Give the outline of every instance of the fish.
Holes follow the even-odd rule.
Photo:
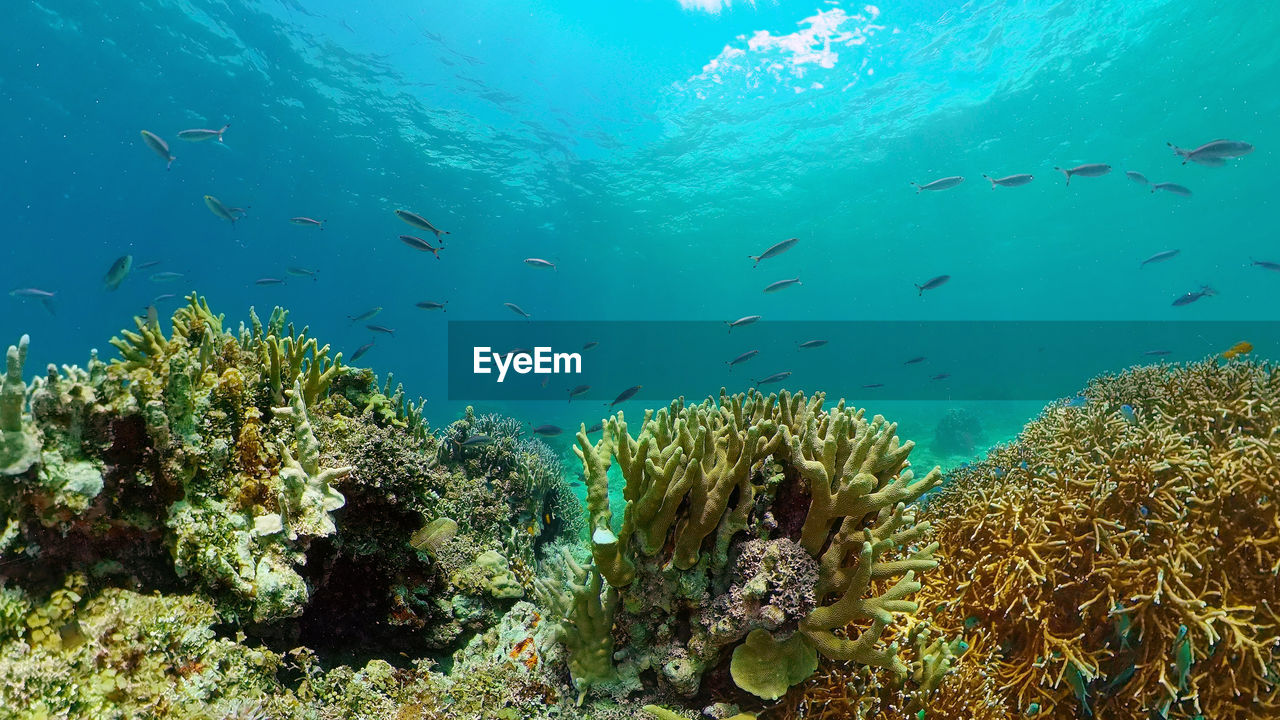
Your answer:
[[[758,266],[759,262],[763,260],[772,258],[777,256],[788,250],[798,243],[799,239],[794,237],[779,242],[773,245],[757,256],[747,256],[751,259],[755,261],[754,267]]]
[[[1188,630],[1185,625],[1180,625],[1175,641],[1175,669],[1177,676],[1177,687],[1180,692],[1187,688],[1190,669],[1194,662]]]
[[[404,210],[395,210],[395,213],[401,220],[414,227],[431,232],[438,237],[444,234],[451,234],[447,231],[441,231],[435,227],[423,217],[415,213]]]
[[[537,268],[549,268],[553,270],[557,270],[555,264],[543,259],[537,258],[526,258],[523,262],[527,265]]]
[[[150,148],[158,155],[167,162],[167,169],[171,169],[172,164],[177,158],[170,153],[169,146],[165,141],[155,134],[146,130],[141,130],[141,136],[145,144]]]
[[[284,279],[272,277],[264,277],[256,280],[254,284],[261,286],[281,285],[286,283]]]
[[[829,343],[827,340],[810,340],[799,343],[798,349],[806,349],[822,347]]]
[[[514,303],[506,302],[503,305],[518,315],[526,319],[531,319],[531,315]]]
[[[23,299],[32,298],[38,300],[51,315],[57,315],[53,302],[56,294],[57,293],[36,288],[19,288],[11,291],[9,296]]]
[[[431,246],[430,244],[423,240],[414,236],[404,235],[400,235],[399,239],[407,245],[419,250],[433,253],[433,255],[439,260],[439,250],[443,249],[443,245],[439,248]]]
[[[793,372],[789,371],[782,371],[770,375],[758,381],[753,379],[753,384],[756,386],[780,382],[790,376]]]
[[[1173,306],[1183,306],[1194,302],[1203,297],[1216,295],[1216,291],[1208,286],[1202,286],[1199,290],[1186,293],[1176,298],[1172,303]]]
[[[1246,142],[1218,139],[1205,144],[1191,150],[1180,148],[1169,142],[1165,143],[1178,155],[1183,158],[1183,165],[1192,162],[1213,166],[1218,166],[1224,164],[1225,160],[1239,157],[1251,153],[1255,147]]]
[[[942,275],[931,278],[922,285],[915,285],[919,291],[918,295],[922,296],[924,291],[938,288],[939,287],[949,281],[950,277],[949,275]]]
[[[586,433],[590,434],[603,431],[603,422],[596,422],[590,427],[586,429]]]
[[[358,360],[375,346],[375,342],[372,341],[361,346],[354,351],[351,356],[349,362],[353,363]]]
[[[555,425],[548,424],[532,428],[531,432],[536,435],[547,437],[554,437],[559,435],[562,433],[562,429]]]
[[[145,309],[146,323],[148,327],[159,328],[159,317],[157,308],[153,304],[147,306]]]
[[[1137,418],[1136,413],[1132,406],[1128,404],[1123,404],[1120,408],[1120,412],[1127,422],[1133,424],[1137,422]]]
[[[865,384],[861,386],[864,389],[873,389],[885,387],[883,383],[872,383],[870,384]]]
[[[589,341],[583,345],[582,350],[584,351],[588,351],[598,346],[600,344],[596,341]]]
[[[140,264],[135,267],[140,270],[147,269],[158,265],[162,262],[159,260],[153,260]]]
[[[347,316],[352,323],[370,319],[380,313],[383,308],[378,306],[354,316]]]
[[[947,373],[941,373],[931,377],[931,380],[935,380],[934,381],[946,379],[951,376]]]
[[[1229,359],[1250,353],[1253,349],[1253,345],[1245,340],[1237,343],[1222,353],[1221,356],[1224,359]]]
[[[217,130],[207,129],[190,129],[177,132],[177,137],[182,140],[190,142],[201,142],[216,138],[219,142],[223,142],[223,135],[230,126],[229,122],[221,128]]]
[[[1170,350],[1160,349],[1153,350],[1148,350],[1143,353],[1144,356],[1166,356],[1172,353]]]
[[[443,302],[424,301],[414,304],[419,308],[429,310],[434,310],[438,309],[443,312],[447,312],[446,306],[448,301]]]
[[[1155,263],[1164,261],[1172,258],[1179,254],[1180,250],[1178,249],[1173,249],[1156,253],[1141,262],[1140,267],[1144,267],[1147,263]]]
[[[164,293],[166,294],[157,295],[152,301],[153,305],[158,303],[176,298],[178,295],[170,293]]]
[[[1077,175],[1083,177],[1099,177],[1108,174],[1111,169],[1110,165],[1098,163],[1080,165],[1069,169],[1065,169],[1055,166],[1054,169],[1064,174],[1067,180],[1066,184],[1069,186],[1070,180],[1073,175]]]
[[[206,205],[213,214],[232,223],[234,227],[236,221],[246,213],[244,208],[232,207],[228,207],[215,197],[210,195],[205,195],[203,198]]]
[[[917,188],[917,195],[922,191],[939,191],[948,189],[956,186],[965,180],[962,176],[948,176],[922,185],[912,182],[911,184]]]
[[[490,444],[494,441],[490,436],[482,434],[478,434],[472,436],[461,442],[454,440],[455,444],[462,448],[481,446]]]
[[[366,328],[374,332],[378,332],[394,336],[395,330],[384,326],[378,325],[366,325]]]
[[[1251,259],[1251,266],[1255,266],[1274,271],[1280,271],[1280,263],[1268,261],[1260,261]]]
[[[768,293],[772,293],[794,285],[800,285],[801,282],[798,277],[796,278],[782,280],[772,283],[765,288],[763,292]]]
[[[295,266],[291,266],[286,269],[287,274],[299,277],[310,277],[314,280],[317,279],[318,271],[302,267]]]
[[[917,364],[925,361],[926,357],[922,356],[918,356],[907,360],[902,364],[907,365]]]
[[[572,388],[568,392],[569,402],[574,398],[582,395],[589,391],[591,386],[587,385],[579,385]]]
[[[759,354],[759,350],[751,350],[743,353],[726,363],[731,367],[746,361],[754,357]]]
[[[1007,176],[1000,178],[992,178],[984,174],[982,176],[990,181],[993,191],[997,186],[1014,187],[1025,185],[1029,183],[1033,180],[1033,175],[1029,174],[1016,174]]]
[[[171,282],[183,278],[185,274],[171,271],[163,271],[151,274],[148,278],[153,282],[160,283]]]
[[[628,400],[635,396],[643,386],[641,385],[637,385],[626,389],[619,394],[608,406],[611,407]]]
[[[290,222],[295,225],[316,227],[322,230],[324,229],[323,225],[325,221],[303,216],[299,216],[290,218]]]
[[[1126,171],[1125,174],[1129,179],[1137,183],[1145,185],[1149,184],[1149,181],[1142,173],[1134,171]]]
[[[1154,193],[1158,190],[1161,190],[1185,197],[1191,197],[1192,193],[1188,188],[1179,184],[1168,182],[1163,182],[1151,185],[1151,192]]]
[[[130,273],[133,263],[133,257],[130,255],[124,255],[114,261],[107,272],[104,278],[104,286],[109,291],[115,291]]]
[[[729,327],[729,333],[735,327],[743,326],[755,323],[761,319],[761,315],[749,315],[727,323]]]

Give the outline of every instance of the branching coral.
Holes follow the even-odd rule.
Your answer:
[[[6,354],[6,373],[0,388],[0,475],[17,475],[25,472],[38,460],[40,451],[40,440],[29,424],[24,423],[23,414],[26,395],[26,386],[23,379],[23,372],[30,337],[23,335],[17,346],[10,346]]]
[[[1013,445],[997,449],[987,461],[964,469],[927,508],[947,554],[942,571],[931,574],[921,595],[944,610],[935,618],[950,633],[964,633],[976,647],[959,662],[990,677],[1006,714],[1069,718],[1082,714],[1121,719],[1209,717],[1215,720],[1239,720],[1280,714],[1280,615],[1280,500],[1280,371],[1264,363],[1233,361],[1221,366],[1212,361],[1177,367],[1141,368],[1096,379],[1083,393],[1088,402],[1054,406],[1029,425]],[[979,717],[973,708],[942,717]]]
[[[824,411],[822,395],[725,395],[718,399],[687,407],[681,399],[656,413],[647,411],[638,437],[632,437],[621,413],[607,422],[601,439],[593,444],[583,427],[576,448],[586,473],[592,554],[599,573],[620,596],[619,639],[628,642],[617,671],[625,684],[635,687],[644,669],[659,670],[664,688],[687,697],[697,692],[701,675],[724,659],[724,649],[758,630],[763,634],[734,651],[735,667],[763,667],[780,649],[799,669],[784,684],[796,682],[812,671],[817,653],[889,668],[904,679],[909,670],[896,658],[897,646],[880,642],[895,613],[915,613],[916,605],[907,598],[919,587],[914,573],[934,567],[934,545],[919,545],[929,528],[906,506],[939,482],[937,470],[918,480],[906,466],[912,443],[899,443],[894,425],[840,405]],[[749,618],[725,617],[726,608],[714,602],[721,594],[760,599],[763,591],[733,590],[734,563],[743,543],[754,539],[789,539],[815,560],[818,570],[809,579],[812,603],[803,609],[783,602]],[[624,477],[622,523],[615,525],[609,505],[608,470],[615,461]],[[768,698],[778,695],[777,686],[743,681]],[[580,686],[598,682],[594,677],[574,675]],[[851,637],[841,629],[858,624]],[[754,612],[747,606],[730,612]]]

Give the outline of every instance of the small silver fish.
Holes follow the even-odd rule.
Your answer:
[[[518,315],[526,319],[531,319],[532,316],[517,305],[506,301],[503,305]]]
[[[161,261],[159,260],[153,260],[140,264],[135,267],[140,270],[147,269],[159,265]]]
[[[491,444],[493,440],[490,436],[482,434],[479,434],[469,437],[465,440],[460,442],[454,441],[458,446],[463,448],[481,446]]]
[[[861,386],[864,389],[873,389],[885,387],[883,383],[872,383],[870,384],[865,384]]]
[[[310,277],[314,280],[316,280],[318,276],[318,271],[316,270],[295,266],[291,266],[286,269],[287,274],[298,277]]]
[[[1129,179],[1139,184],[1148,185],[1149,181],[1142,173],[1134,171],[1126,171],[1125,174]]]
[[[214,196],[206,195],[203,198],[204,202],[210,211],[220,218],[231,222],[234,228],[235,222],[246,214],[245,208],[231,207],[227,206]]]
[[[104,278],[104,286],[109,291],[115,291],[126,278],[130,272],[133,264],[133,259],[131,255],[124,255],[113,262]]]
[[[635,396],[643,386],[641,385],[636,385],[625,390],[617,396],[613,402],[609,403],[610,407],[626,401]]]
[[[993,178],[984,174],[983,177],[989,180],[993,190],[998,186],[1009,187],[1015,187],[1025,185],[1031,182],[1034,179],[1032,174],[1016,174],[1007,176],[1000,178]]]
[[[729,332],[731,333],[732,328],[753,324],[761,319],[761,315],[749,315],[727,323],[729,327]]]
[[[902,364],[907,365],[917,364],[925,361],[927,359],[922,356],[918,356],[907,360]]]
[[[568,391],[569,400],[570,402],[574,398],[582,395],[589,391],[591,386],[587,385],[579,385],[572,388]]]
[[[145,144],[150,148],[158,155],[167,162],[167,169],[171,169],[172,164],[177,158],[170,153],[169,146],[165,141],[155,134],[146,130],[141,130],[141,136]]]
[[[784,371],[775,373],[757,381],[753,379],[753,384],[756,386],[780,382],[788,377],[792,374],[791,371]]]
[[[374,325],[370,324],[365,327],[371,331],[387,334],[394,336],[395,330],[384,326],[378,325]]]
[[[961,176],[948,176],[922,185],[912,182],[911,184],[917,188],[917,194],[923,191],[939,191],[952,188],[963,182],[964,178]]]
[[[317,227],[322,230],[324,229],[323,225],[325,221],[303,216],[294,217],[289,219],[292,224],[303,226]]]
[[[798,349],[807,349],[825,346],[829,342],[826,340],[810,340],[802,342],[798,345]]]
[[[347,316],[352,323],[370,319],[380,313],[383,308],[378,306],[354,316]]]
[[[746,361],[754,357],[759,354],[759,350],[751,350],[741,354],[726,363],[731,367]]]
[[[286,283],[282,278],[267,277],[256,279],[255,284],[261,286],[281,285]]]
[[[596,341],[589,341],[583,345],[582,350],[584,351],[588,351],[598,346],[600,344]]]
[[[941,373],[931,377],[931,380],[937,381],[949,378],[951,376],[947,373]]]
[[[801,281],[797,278],[787,279],[778,281],[771,284],[766,287],[763,292],[768,293],[773,293],[794,285],[800,285]]]
[[[416,303],[416,307],[428,310],[434,310],[438,309],[444,312],[447,312],[446,306],[448,301],[442,302],[444,303],[429,301],[424,301]]]
[[[560,435],[562,432],[562,428],[554,425],[548,424],[535,427],[531,429],[532,434],[547,437],[554,437]]]
[[[1157,190],[1161,190],[1185,197],[1191,197],[1192,193],[1189,189],[1184,186],[1175,183],[1167,182],[1153,184],[1150,191],[1154,194]]]
[[[769,259],[775,257],[788,250],[798,243],[798,238],[790,238],[779,242],[770,247],[758,256],[749,256],[749,258],[755,261],[754,267],[758,266],[759,262],[765,259]]]
[[[1146,356],[1166,356],[1172,353],[1170,352],[1172,351],[1162,349],[1150,350],[1143,353]]]
[[[595,422],[591,427],[587,428],[585,432],[588,434],[592,434],[603,430],[603,422]]]
[[[400,235],[399,239],[407,245],[416,249],[427,252],[431,252],[439,260],[439,250],[443,249],[443,245],[439,248],[431,246],[430,244],[418,237],[406,235]]]
[[[153,306],[162,302],[176,298],[178,295],[170,293],[164,293],[166,294],[161,294],[152,299]]]
[[[1065,169],[1055,166],[1055,170],[1063,173],[1066,177],[1066,183],[1069,187],[1071,177],[1077,175],[1083,177],[1099,177],[1108,174],[1111,169],[1110,165],[1098,163],[1080,165],[1069,169]]]
[[[1210,166],[1220,166],[1225,164],[1225,160],[1239,157],[1251,153],[1255,147],[1246,142],[1218,139],[1191,150],[1180,148],[1170,143],[1166,143],[1177,155],[1183,158],[1183,163],[1192,162]]]
[[[1180,251],[1179,249],[1174,249],[1156,253],[1144,260],[1139,266],[1142,267],[1149,263],[1161,262],[1172,258],[1178,255]]]
[[[395,214],[403,221],[410,225],[433,233],[438,237],[444,234],[451,234],[447,231],[441,231],[435,227],[423,217],[415,213],[404,210],[395,210]]]
[[[1202,286],[1199,290],[1186,293],[1176,298],[1171,304],[1174,306],[1183,306],[1194,302],[1204,297],[1216,295],[1216,291],[1208,286]]]
[[[349,362],[353,363],[358,360],[370,350],[374,347],[375,343],[372,341],[357,348],[351,356]]]
[[[1269,261],[1260,261],[1251,259],[1251,266],[1261,267],[1261,268],[1274,271],[1280,271],[1280,263]]]
[[[557,270],[555,264],[543,259],[537,258],[526,258],[523,262],[527,265],[538,268],[549,268],[553,270]]]
[[[57,315],[54,304],[55,292],[47,291],[37,288],[19,288],[11,291],[9,296],[22,299],[35,299],[41,303],[46,310],[52,315]]]
[[[915,285],[919,291],[918,295],[922,296],[924,291],[935,289],[948,282],[951,277],[948,275],[942,275],[931,278],[922,285]]]
[[[152,274],[149,278],[152,282],[161,283],[176,281],[184,277],[184,274],[170,271],[163,271]]]
[[[223,135],[230,126],[229,122],[221,128],[217,130],[207,129],[194,129],[184,130],[177,133],[177,137],[182,140],[190,142],[201,142],[216,138],[219,142],[223,142]]]

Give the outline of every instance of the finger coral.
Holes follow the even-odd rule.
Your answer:
[[[601,440],[591,443],[584,428],[576,438],[585,473],[593,569],[618,599],[612,626],[584,624],[580,608],[601,606],[599,587],[575,585],[578,603],[563,622],[595,637],[579,646],[618,648],[611,663],[578,661],[574,680],[582,690],[596,683],[618,694],[645,688],[688,698],[698,693],[704,674],[725,671],[730,655],[737,685],[764,698],[775,698],[815,669],[818,654],[886,668],[904,681],[910,670],[897,658],[897,645],[883,640],[897,613],[915,613],[916,574],[934,567],[934,545],[922,542],[929,530],[908,506],[940,481],[938,470],[917,479],[906,462],[913,444],[898,442],[895,425],[842,404],[824,410],[824,397],[785,393],[767,396],[755,391],[689,405],[678,399],[662,410],[647,412],[635,437],[621,412],[607,421]],[[609,470],[616,462],[624,483],[622,520],[616,523],[609,502]],[[791,670],[780,676],[769,674],[783,661]],[[569,646],[571,670],[580,649]]]

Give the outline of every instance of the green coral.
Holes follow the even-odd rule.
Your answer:
[[[806,642],[802,635],[794,635],[784,641],[778,642],[765,630],[756,628],[749,633],[745,641],[734,649],[730,666],[731,676],[738,687],[766,700],[774,700],[785,694],[790,687],[808,678],[818,668],[818,658],[813,646]]]
[[[783,647],[797,670],[781,678],[789,686],[817,667],[815,651],[831,658],[888,668],[904,680],[909,670],[897,657],[897,644],[881,642],[896,613],[914,613],[918,606],[908,598],[919,588],[914,574],[935,567],[934,546],[920,544],[929,529],[907,506],[941,481],[938,470],[916,479],[906,461],[914,444],[898,442],[895,425],[843,405],[824,411],[824,396],[750,394],[730,396],[722,392],[720,398],[689,406],[679,399],[663,410],[646,412],[638,437],[633,437],[621,412],[606,422],[600,441],[592,443],[583,427],[575,450],[583,462],[594,567],[620,596],[630,639],[621,673],[634,685],[644,668],[660,669],[664,683],[682,696],[695,693],[701,673],[718,661],[725,646],[761,631],[737,657],[745,685],[775,697],[783,688],[750,680],[745,668],[767,649],[774,655]],[[772,604],[757,618],[714,605],[716,596],[732,591],[735,551],[748,538],[770,539],[779,534],[791,538],[817,562],[817,572],[791,601]],[[790,503],[804,502],[802,525],[778,529],[771,508],[783,497]],[[615,524],[610,506],[608,471],[615,462],[621,471],[625,504],[621,523]],[[594,660],[574,681],[586,686],[607,675]],[[671,617],[689,617],[684,629],[673,629]],[[862,629],[847,636],[836,632],[853,624]],[[578,623],[577,610],[571,607],[565,623]]]
[[[39,459],[41,444],[39,437],[28,424],[23,422],[23,411],[26,394],[26,386],[23,379],[23,371],[30,337],[23,334],[17,346],[9,346],[6,355],[6,374],[0,387],[0,475],[19,475],[31,468]]]
[[[292,418],[297,455],[296,459],[285,443],[280,442],[279,449],[284,461],[280,474],[284,485],[279,499],[281,512],[285,517],[292,538],[300,534],[320,537],[333,534],[337,530],[330,513],[345,506],[345,497],[330,484],[351,474],[352,467],[321,468],[320,447],[308,418],[300,379],[294,379],[291,406],[275,408],[276,415]]]

